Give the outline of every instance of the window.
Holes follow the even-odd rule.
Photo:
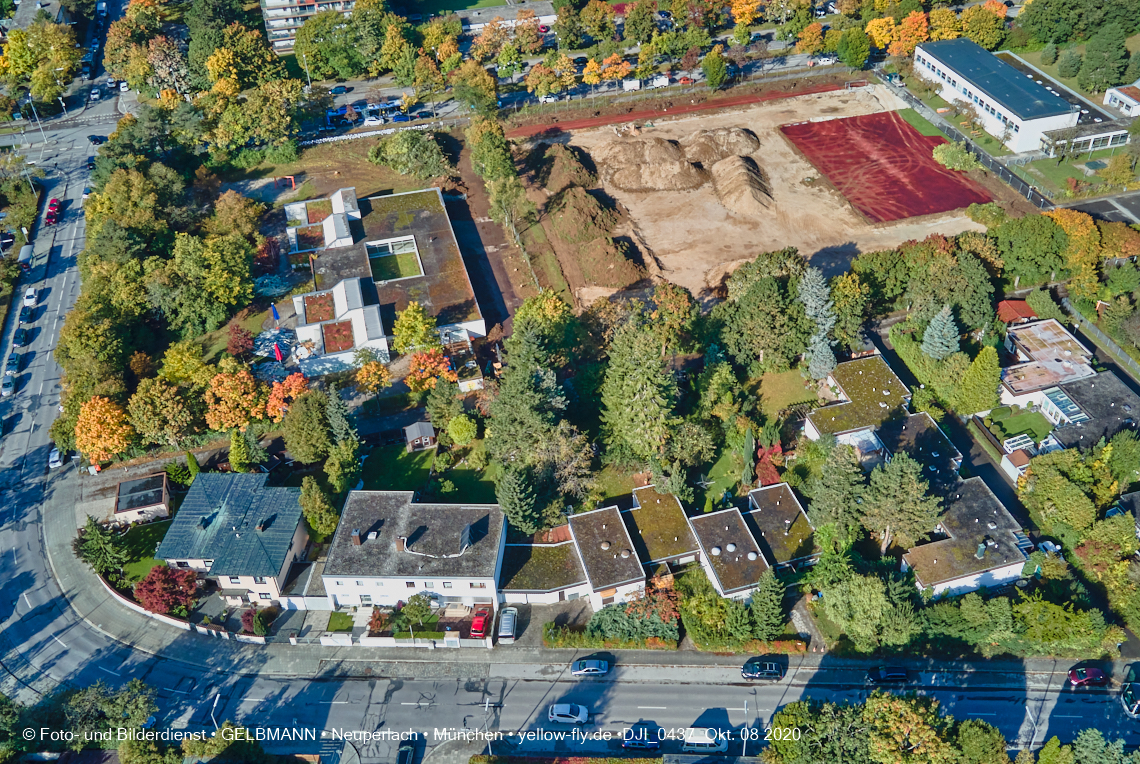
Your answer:
[[[468,585],[472,589],[486,589],[486,583],[475,583],[473,582]]]
[[[372,599],[370,595],[360,595],[361,606],[368,606],[372,604]]]
[[[340,580],[335,581],[335,585],[339,587],[344,585],[344,582]]]
[[[189,567],[189,563],[185,561],[180,561],[176,562],[176,567],[181,568],[187,568]]]
[[[267,582],[266,581],[265,577],[260,577],[260,576],[254,578],[254,583],[257,584],[264,584]]]
[[[240,577],[238,576],[229,576],[229,582],[232,584],[239,584],[240,582]]]
[[[429,590],[434,588],[434,583],[429,581],[424,583],[424,587]]]
[[[444,589],[448,589],[452,588],[452,583],[450,582],[443,582],[443,587]]]
[[[612,597],[607,597],[602,599],[602,602],[603,606],[611,604],[613,604],[615,600],[615,598],[611,596]]]
[[[356,580],[355,582],[355,586],[359,588],[363,586],[362,582],[360,580]]]
[[[207,569],[211,569],[214,562],[214,560],[205,560],[204,564]]]
[[[260,599],[264,600],[268,600],[272,599],[272,598],[271,594],[267,593],[260,593],[259,595]]]
[[[410,589],[414,589],[416,584],[412,581],[408,581],[407,583],[406,581],[406,588]]]

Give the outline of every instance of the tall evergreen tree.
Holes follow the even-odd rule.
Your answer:
[[[487,445],[491,456],[502,463],[526,462],[553,430],[567,404],[566,398],[553,370],[548,367],[548,356],[535,332],[529,330],[513,334],[507,345],[507,368],[502,377],[498,393],[490,408],[490,424]]]
[[[331,436],[334,443],[342,443],[349,440],[360,441],[351,417],[349,408],[335,385],[331,385],[327,396],[326,415]]]
[[[283,429],[286,447],[292,456],[301,463],[308,464],[317,462],[327,454],[331,445],[326,415],[327,399],[323,392],[311,390],[296,398],[283,419]]]
[[[937,361],[943,360],[959,350],[959,333],[951,312],[950,306],[946,305],[932,319],[925,330],[921,347],[922,352],[929,357]]]
[[[842,539],[853,539],[859,530],[861,509],[859,502],[867,488],[864,475],[853,448],[839,443],[832,450],[819,474],[812,477],[806,487],[810,500],[808,515],[816,529],[829,524],[835,527],[837,536]]]
[[[129,555],[122,543],[119,536],[97,522],[94,517],[89,516],[82,532],[76,539],[73,545],[73,549],[77,557],[87,563],[98,575],[107,575],[116,572],[129,561]]]
[[[541,520],[537,506],[537,500],[531,485],[531,480],[528,470],[514,465],[503,470],[496,484],[496,499],[507,520],[520,531],[527,534],[532,534],[541,529]]]
[[[806,354],[808,361],[808,373],[814,379],[824,379],[836,367],[836,361],[829,336],[836,323],[834,304],[830,297],[830,290],[822,273],[818,268],[811,267],[806,270],[798,285],[798,296],[804,307],[806,316],[814,325],[814,331],[808,343]]]
[[[887,464],[876,467],[872,473],[863,503],[863,524],[867,529],[880,534],[882,553],[886,552],[892,538],[897,538],[902,546],[911,547],[934,528],[941,509],[938,498],[928,493],[928,483],[922,474],[922,465],[913,459],[904,451],[900,451]]]
[[[808,374],[812,379],[821,380],[826,378],[837,366],[837,361],[829,339],[824,335],[816,334],[811,337],[805,353],[808,361]]]
[[[1000,367],[996,348],[987,345],[981,351],[964,374],[954,396],[953,405],[956,412],[966,415],[995,408],[999,404],[998,391],[1000,380]]]
[[[609,362],[601,390],[603,434],[610,449],[644,461],[663,453],[673,421],[673,408],[676,395],[676,385],[659,354],[655,334],[634,318],[618,329],[611,344]]]
[[[248,446],[248,442],[244,433],[235,428],[231,432],[231,439],[228,457],[231,470],[236,473],[245,473],[250,471],[250,459]]]
[[[1121,83],[1129,62],[1129,53],[1125,44],[1126,37],[1120,25],[1112,22],[1102,27],[1086,46],[1086,52],[1078,76],[1078,83],[1082,89],[1097,92],[1101,92]]]
[[[777,579],[773,571],[770,567],[762,574],[758,586],[750,596],[750,606],[754,628],[754,638],[767,641],[777,638],[783,631],[785,620],[783,610],[784,584]]]

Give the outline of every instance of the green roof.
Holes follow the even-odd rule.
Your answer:
[[[621,512],[636,551],[643,565],[667,560],[696,553],[699,548],[687,522],[685,513],[677,497],[671,494],[657,492],[653,486],[634,489],[635,508]]]
[[[505,547],[499,588],[511,591],[554,591],[587,582],[572,541],[556,545],[509,545]]]
[[[820,434],[839,434],[881,425],[885,421],[900,408],[905,408],[911,393],[880,355],[875,355],[838,364],[830,376],[847,400],[813,410],[807,418]]]

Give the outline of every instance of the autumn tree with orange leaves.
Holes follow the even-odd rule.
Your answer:
[[[745,25],[749,25],[753,24],[760,14],[761,4],[759,0],[731,0],[730,7],[733,19],[738,24]]]
[[[1000,0],[987,0],[980,5],[984,9],[992,13],[998,18],[1003,20],[1006,18],[1008,9]]]
[[[309,389],[306,378],[301,373],[292,373],[283,382],[274,382],[270,391],[266,405],[266,415],[275,423],[280,423],[284,417],[290,403]]]
[[[823,25],[819,22],[814,22],[805,27],[801,33],[797,42],[796,47],[797,52],[813,55],[823,50],[824,44]]]
[[[125,451],[135,439],[135,432],[128,421],[127,414],[122,406],[108,398],[100,396],[96,396],[81,404],[75,431],[75,443],[80,452],[93,464],[105,462]]]
[[[412,354],[410,365],[411,369],[405,380],[411,392],[422,392],[433,389],[436,385],[438,379],[442,379],[448,382],[457,382],[458,378],[457,374],[451,367],[450,360],[439,347],[429,350]]]
[[[632,64],[628,61],[624,60],[621,55],[616,53],[603,60],[600,75],[602,80],[615,80],[624,79],[629,76],[632,70]]]
[[[204,398],[207,405],[206,420],[209,427],[214,430],[222,431],[237,429],[244,431],[251,421],[261,418],[265,413],[265,396],[262,384],[246,369],[223,370],[214,376],[206,390]]]
[[[903,19],[896,31],[896,38],[890,45],[888,51],[891,56],[911,56],[917,45],[929,39],[929,27],[926,14],[920,11],[913,11]]]
[[[1070,274],[1069,291],[1077,297],[1095,299],[1099,290],[1099,279],[1098,268],[1102,257],[1101,236],[1093,218],[1086,213],[1066,208],[1058,208],[1044,213],[1062,228],[1068,237],[1068,244],[1063,254]]]
[[[369,361],[356,370],[356,383],[359,388],[368,392],[377,393],[381,390],[391,386],[391,374],[389,368],[379,361]]]

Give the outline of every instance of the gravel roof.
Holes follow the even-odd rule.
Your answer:
[[[733,507],[726,510],[695,516],[690,519],[703,552],[718,580],[722,591],[726,595],[755,585],[768,566],[739,509]],[[749,553],[755,554],[755,559],[749,559]],[[712,549],[719,549],[719,554],[713,554]]]
[[[892,455],[904,451],[923,467],[923,474],[932,485],[947,486],[957,481],[958,470],[955,465],[960,464],[961,454],[926,411],[905,417],[889,420],[877,431],[878,438]]]
[[[634,508],[621,512],[637,554],[646,565],[698,552],[698,545],[689,527],[684,510],[676,496],[658,492],[653,485],[634,489],[633,493],[635,504]]]
[[[1088,421],[1071,424],[1054,429],[1053,436],[1066,447],[1093,448],[1101,438],[1109,439],[1124,429],[1135,430],[1140,419],[1140,398],[1111,371],[1105,371],[1091,377],[1061,385],[1061,389],[1073,400],[1088,417]]]
[[[581,565],[573,541],[555,545],[510,545],[505,548],[499,588],[506,591],[554,591],[586,582],[586,577]]]
[[[744,514],[744,518],[770,565],[775,566],[814,555],[814,530],[793,491],[785,482],[751,491],[749,495],[751,510]]]
[[[816,409],[808,414],[808,418],[820,433],[839,434],[880,425],[909,400],[911,393],[880,355],[879,354],[838,364],[830,376],[840,388],[847,400]]]
[[[590,584],[595,591],[646,579],[645,574],[621,515],[616,505],[570,516],[569,525]]]

